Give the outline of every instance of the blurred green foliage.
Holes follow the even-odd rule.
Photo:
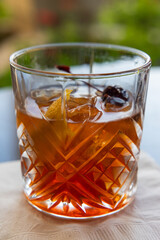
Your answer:
[[[61,20],[57,25],[51,26],[39,26],[44,35],[48,37],[48,43],[53,42],[101,42],[128,46],[140,49],[146,52],[151,56],[152,62],[152,66],[160,66],[160,0],[125,0],[121,1],[117,0],[112,0],[108,1],[102,1],[102,4],[96,9],[94,18],[80,21],[74,10],[69,14],[62,18],[63,15],[61,11]],[[9,70],[4,73],[0,74],[0,87],[11,85]],[[3,6],[3,0],[0,3],[0,23],[11,16],[8,9]],[[28,38],[21,43],[18,42],[18,49],[26,47],[29,43]],[[92,6],[89,11],[93,11]],[[48,9],[51,11],[54,9]]]
[[[101,5],[97,12],[97,16],[95,16],[95,20],[89,24],[80,24],[75,21],[70,21],[70,19],[66,19],[63,24],[57,27],[53,28],[49,28],[47,33],[49,37],[49,42],[74,42],[79,41],[98,42],[102,42],[128,46],[140,49],[146,52],[151,56],[152,60],[152,65],[160,65],[160,1],[156,0],[133,0],[135,1],[125,0],[121,1],[117,0],[113,0],[111,1],[107,1]]]
[[[11,86],[11,74],[9,69],[1,75],[0,76],[0,88],[3,87]]]
[[[10,13],[8,9],[4,4],[3,1],[0,1],[0,21],[2,21],[4,19],[8,18],[10,15]]]
[[[83,24],[80,24],[73,21],[70,21],[70,19],[67,19],[63,24],[54,28],[49,27],[47,30],[48,37],[49,37],[48,41],[51,42],[82,42],[82,41],[86,42],[90,40],[91,41],[88,35],[88,30],[90,26],[83,26]]]
[[[117,34],[116,33],[117,38],[110,37],[110,33],[106,33],[106,40],[113,43],[118,44],[125,45],[137,48],[142,50],[146,52],[151,56],[152,60],[152,65],[160,65],[160,5],[160,1],[154,0],[136,0],[134,1],[125,0],[121,1],[112,1],[109,5],[103,6],[98,16],[98,21],[101,25],[102,23],[106,26],[109,25],[111,30],[111,35],[113,30],[116,28]]]

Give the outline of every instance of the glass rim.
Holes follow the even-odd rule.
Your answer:
[[[39,45],[37,45],[19,50],[10,55],[10,59],[9,57],[10,65],[12,66],[16,69],[26,73],[45,76],[52,76],[50,77],[56,76],[75,77],[80,77],[84,78],[93,77],[100,77],[120,75],[125,75],[132,74],[136,72],[138,72],[151,66],[151,59],[149,55],[143,51],[139,50],[135,48],[119,45],[112,44],[98,43],[90,43],[79,42],[75,43],[54,43]],[[53,47],[81,47],[88,48],[86,47],[95,48],[100,48],[114,50],[118,51],[123,51],[127,53],[131,53],[141,57],[145,60],[145,63],[144,63],[137,67],[120,71],[111,72],[103,73],[90,73],[84,74],[78,73],[74,74],[70,73],[60,73],[42,70],[26,67],[22,65],[16,63],[15,60],[18,57],[23,55],[28,52],[30,52],[47,49]]]

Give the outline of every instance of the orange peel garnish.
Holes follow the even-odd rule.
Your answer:
[[[62,99],[60,96],[58,99],[51,104],[45,114],[45,117],[49,119],[54,119],[58,120],[62,119]],[[70,95],[72,91],[73,90],[67,89],[65,91],[65,99],[67,102],[70,98]]]
[[[56,128],[57,130],[56,132],[59,138],[64,141],[64,139],[66,139],[65,141],[69,140],[73,135],[73,133],[69,127],[68,126],[66,119],[66,114],[65,110],[63,113],[62,108],[62,99],[60,96],[58,99],[51,104],[45,114],[45,117],[48,119],[53,120],[51,119],[58,120],[53,123],[56,124]],[[73,91],[69,89],[66,89],[65,92],[64,97],[64,101],[68,101],[70,98],[70,93]]]

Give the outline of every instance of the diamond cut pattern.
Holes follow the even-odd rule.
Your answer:
[[[131,173],[129,172],[127,162],[130,165],[135,163],[135,160],[128,150],[124,148],[120,142],[117,142],[117,136],[114,137],[115,141],[116,142],[113,141],[112,145],[106,155],[105,158],[96,165],[98,169],[102,174],[100,178],[93,182],[99,186],[100,187],[109,190],[109,192],[114,198],[115,193],[117,193],[120,189],[121,184],[123,184],[129,175]],[[103,184],[101,183],[106,183],[106,188],[104,188]],[[121,161],[123,160],[123,153],[125,161]],[[101,181],[103,175],[103,181],[105,182]],[[90,169],[91,173],[92,169]]]
[[[72,164],[70,164],[66,162],[67,163],[62,164],[64,165],[58,169],[58,173],[59,171],[66,179],[70,178],[70,177],[75,171],[75,169],[70,165]]]
[[[23,174],[31,180],[31,187],[33,182],[33,186],[34,192],[41,188],[41,192],[48,194],[52,194],[56,182],[57,194],[59,189],[65,189],[65,184],[69,184],[70,193],[70,197],[73,207],[84,213],[85,209],[82,203],[76,203],[75,198],[76,200],[77,191],[86,204],[98,206],[102,206],[99,198],[93,196],[93,191],[98,197],[100,194],[108,206],[112,209],[112,203],[114,207],[116,195],[124,185],[126,181],[130,176],[131,170],[135,163],[135,157],[138,153],[138,149],[128,136],[120,132],[117,132],[114,137],[107,142],[100,145],[89,159],[85,159],[86,151],[91,148],[93,148],[93,142],[94,136],[92,133],[92,138],[88,138],[85,142],[85,148],[83,143],[76,147],[72,154],[64,155],[61,153],[55,151],[55,156],[54,161],[45,163],[37,161],[37,156],[33,146],[33,141],[25,128],[24,124],[20,124],[17,133],[19,137],[19,143],[22,153],[21,158]],[[77,174],[78,184],[76,181],[76,186],[83,183],[84,188],[78,189],[77,187],[75,194],[74,179],[74,175]],[[43,180],[45,178],[51,179],[51,183],[48,187],[43,185]],[[52,165],[53,169],[53,174],[48,171],[47,164]],[[56,201],[55,208],[62,201],[60,196]],[[92,197],[92,203],[86,201],[87,196]],[[51,198],[52,200],[57,196],[56,192]],[[102,130],[101,126],[97,132]],[[137,125],[136,128],[140,131]],[[122,199],[119,196],[119,201]],[[49,197],[52,195],[45,195]],[[86,144],[88,149],[86,150]],[[78,158],[75,157],[77,154]],[[42,182],[40,185],[39,182]]]

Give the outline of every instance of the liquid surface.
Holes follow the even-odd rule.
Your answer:
[[[40,209],[51,214],[68,217],[77,217],[81,218],[94,217],[109,214],[122,208],[132,200],[136,189],[137,171],[137,159],[139,152],[139,148],[142,131],[141,116],[140,112],[133,113],[131,105],[114,113],[112,109],[105,111],[101,101],[102,100],[82,98],[70,98],[66,105],[65,120],[59,119],[46,119],[45,114],[51,103],[41,101],[37,102],[30,98],[26,98],[26,112],[17,110],[17,120],[19,143],[21,155],[22,171],[24,177],[25,187],[25,193],[30,203]]]

